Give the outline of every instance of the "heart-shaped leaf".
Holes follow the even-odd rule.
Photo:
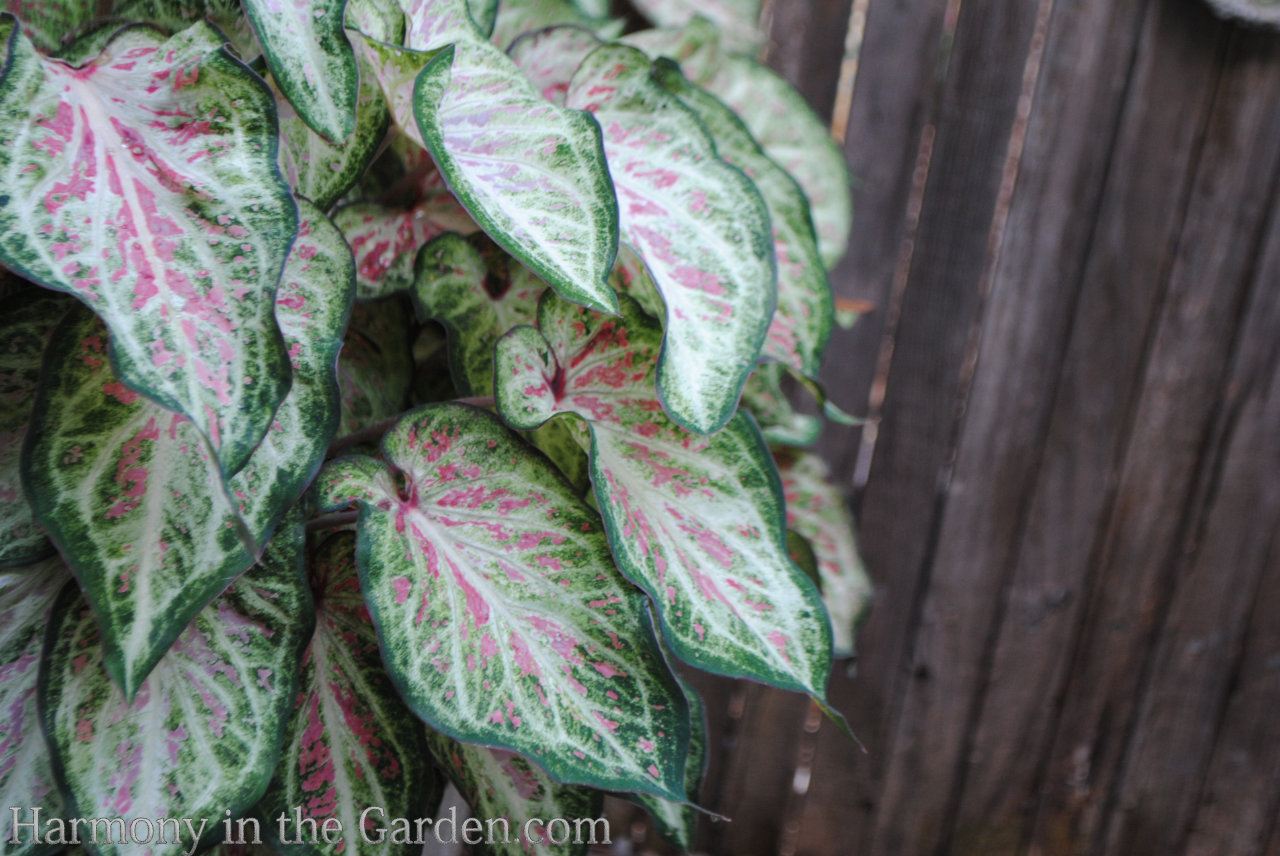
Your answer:
[[[489,396],[493,394],[493,345],[510,328],[535,321],[538,298],[547,290],[544,282],[481,235],[465,240],[456,235],[446,233],[423,248],[417,260],[414,299],[419,319],[438,319],[448,331],[449,362],[456,389],[464,396]],[[585,450],[564,426],[548,425],[531,432],[528,439],[553,461],[580,494],[588,487]]]
[[[112,7],[111,18],[105,22],[108,33],[117,30],[122,21],[147,24],[172,35],[186,29],[200,19],[217,28],[229,42],[235,55],[244,63],[250,63],[262,55],[261,47],[239,0],[116,0]],[[91,57],[82,53],[84,60]],[[83,40],[78,39],[75,47]]]
[[[213,447],[224,474],[238,472],[262,438],[290,382],[287,354],[273,319],[274,293],[297,226],[296,206],[276,166],[277,133],[272,98],[260,79],[226,51],[222,34],[201,22],[166,40],[148,28],[125,28],[97,58],[80,68],[40,57],[7,15],[0,24],[6,59],[0,79],[0,109],[11,119],[0,132],[0,260],[42,285],[74,294],[97,312],[112,330],[112,359],[127,386],[190,418]]]
[[[873,588],[857,549],[854,524],[843,494],[833,485],[825,462],[816,454],[795,450],[779,450],[775,454],[785,493],[787,508],[787,525],[810,544],[816,560],[823,599],[831,616],[835,652],[839,655],[852,655],[854,651],[854,631],[870,604]]]
[[[619,197],[623,239],[635,249],[649,269],[665,302],[667,336],[657,374],[663,403],[676,422],[694,432],[709,433],[725,425],[733,414],[741,389],[759,353],[778,299],[767,208],[749,178],[716,157],[714,142],[693,113],[651,79],[651,62],[638,49],[606,44],[585,58],[570,86],[567,103],[595,114],[604,130],[606,152]]]
[[[608,821],[602,817],[603,793],[585,786],[558,784],[533,762],[510,751],[460,743],[436,732],[428,732],[428,741],[432,754],[470,806],[474,817],[485,819],[486,844],[481,851],[489,856],[585,856],[591,843],[609,843]],[[556,818],[556,828],[548,829],[548,823]]]
[[[735,114],[713,96],[688,82],[671,60],[660,60],[655,67],[655,78],[694,112],[714,137],[718,156],[750,176],[768,208],[776,260],[778,301],[760,357],[781,362],[810,377],[816,377],[834,320],[833,298],[809,212],[809,204],[801,188],[786,171],[770,160]]]
[[[333,219],[345,236],[357,259],[358,297],[363,300],[373,300],[406,291],[412,287],[414,259],[419,249],[431,239],[447,231],[470,233],[478,229],[469,214],[452,196],[438,171],[432,167],[419,174],[413,182],[413,201],[404,207],[371,202],[361,202],[339,208]]]
[[[0,301],[0,387],[0,535],[0,567],[25,564],[39,560],[52,553],[53,547],[35,521],[30,507],[23,495],[20,482],[20,456],[35,398],[43,352],[54,327],[69,307],[69,298],[36,288],[27,288]]]
[[[224,809],[237,817],[247,812],[263,793],[276,765],[285,728],[291,713],[302,652],[313,626],[311,597],[305,582],[302,517],[296,513],[271,544],[261,562],[194,618],[129,703],[107,675],[104,647],[91,612],[74,584],[66,586],[55,604],[40,673],[39,708],[71,817],[122,819],[109,842],[99,838],[95,851],[110,856],[141,852],[154,856],[185,855],[222,837]],[[151,839],[145,850],[121,841],[123,835],[141,838],[150,826]]]
[[[617,790],[640,790],[681,800],[689,726],[685,701],[651,638],[643,599],[614,570],[598,518],[558,476],[552,466],[487,412],[463,405],[440,403],[409,412],[382,440],[384,463],[361,456],[330,461],[317,480],[318,502],[328,511],[359,504],[358,557],[362,587],[380,637],[387,666],[401,694],[420,717],[452,738],[512,750],[532,757],[558,780]]]
[[[588,54],[603,43],[591,30],[576,26],[557,26],[528,33],[513,43],[507,51],[525,76],[547,100],[561,106],[565,104],[569,85],[576,70]],[[563,0],[566,6],[573,7],[567,0]]]
[[[37,709],[37,674],[44,638],[54,600],[71,576],[61,558],[53,557],[32,566],[0,572],[0,801],[6,809],[0,817],[0,852],[8,856],[25,856],[60,849],[55,845],[38,844],[30,831],[13,829],[11,807],[19,807],[19,822],[31,821],[28,809],[37,806],[53,818],[62,814],[63,804],[52,773],[49,749],[41,730]]]
[[[498,410],[516,428],[532,428],[561,413],[584,419],[591,428],[591,481],[620,570],[649,593],[659,614],[664,637],[677,657],[701,669],[809,692],[821,701],[830,663],[831,631],[818,591],[786,555],[782,490],[767,448],[750,418],[738,413],[723,430],[707,437],[685,431],[665,415],[654,390],[654,373],[663,330],[623,294],[621,319],[608,318],[547,295],[540,304],[538,329],[521,326],[499,341],[495,354]]]
[[[344,0],[244,0],[244,9],[261,45],[270,71],[288,100],[312,129],[333,144],[343,143],[356,129],[356,110],[359,82],[359,72],[353,51],[344,31]]]
[[[310,572],[316,600],[316,628],[303,659],[296,700],[286,733],[279,766],[255,812],[269,821],[296,808],[322,826],[331,817],[338,821],[343,832],[335,843],[309,839],[278,841],[278,825],[268,823],[269,837],[275,844],[302,854],[331,854],[394,853],[417,856],[422,846],[376,841],[378,824],[385,825],[391,818],[420,816],[425,807],[437,805],[444,788],[431,766],[421,723],[399,698],[382,664],[376,633],[362,597],[357,576],[354,533],[344,531],[327,539],[312,556]]]
[[[119,382],[105,356],[105,333],[93,315],[77,306],[54,333],[45,359],[46,373],[23,458],[23,482],[37,518],[63,552],[86,593],[103,630],[107,668],[129,697],[195,614],[247,567],[316,471],[338,423],[338,392],[334,366],[353,287],[353,264],[342,238],[323,216],[303,202],[304,221],[277,295],[277,316],[295,362],[293,386],[275,416],[267,435],[244,469],[226,482],[190,421],[137,395]]]

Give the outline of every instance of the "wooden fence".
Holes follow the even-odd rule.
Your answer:
[[[839,296],[873,301],[877,311],[832,343],[824,378],[837,402],[876,417],[875,438],[829,429],[821,447],[853,497],[877,599],[860,636],[856,676],[833,675],[829,692],[867,746],[865,753],[813,714],[802,697],[714,679],[698,682],[710,701],[714,754],[703,802],[734,820],[703,824],[699,849],[708,853],[903,856],[1030,854],[1277,856],[1280,852],[1280,210],[1280,36],[1220,22],[1194,0],[775,0],[769,59],[827,116],[848,114],[845,148],[854,176],[855,222],[850,253],[833,277]],[[856,64],[851,100],[840,97],[842,63],[846,84]]]

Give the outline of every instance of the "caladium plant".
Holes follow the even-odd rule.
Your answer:
[[[842,496],[810,451],[820,423],[787,397],[787,375],[813,388],[834,317],[827,273],[846,241],[848,200],[843,161],[798,95],[756,60],[758,1],[635,3],[656,27],[626,33],[626,11],[601,0],[320,0],[6,0],[0,26],[0,508],[0,795],[0,855],[42,853],[80,842],[96,855],[130,849],[112,829],[132,836],[138,852],[188,855],[216,844],[331,854],[417,848],[392,819],[432,818],[449,779],[481,818],[506,823],[511,837],[485,841],[484,852],[584,854],[588,840],[536,834],[599,814],[604,791],[628,796],[651,811],[663,836],[690,847],[707,744],[701,703],[677,670],[700,669],[807,693],[823,708],[832,657],[848,652],[867,593]],[[301,840],[274,822],[294,815],[342,833]],[[100,841],[75,818],[118,819]],[[752,80],[772,97],[744,96]]]

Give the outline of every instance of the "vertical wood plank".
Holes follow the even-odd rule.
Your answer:
[[[1259,247],[1270,219],[1265,213],[1280,152],[1274,136],[1279,130],[1267,116],[1280,92],[1264,79],[1261,93],[1250,92],[1253,67],[1233,51],[1225,61],[1195,25],[1194,7],[1171,6],[1202,49],[1195,62],[1180,69],[1220,78],[1202,152],[1183,165],[1195,177],[1160,319],[1147,364],[1147,370],[1088,601],[1088,615],[1071,674],[1049,764],[1032,847],[1046,847],[1066,830],[1082,852],[1167,853],[1179,819],[1170,803],[1131,808],[1132,823],[1121,822],[1108,847],[1104,847],[1137,710],[1151,676],[1153,642],[1185,560],[1185,531],[1197,518],[1216,471],[1211,443],[1213,423]],[[1174,795],[1198,787],[1197,770],[1169,768],[1166,758],[1164,786]],[[1235,567],[1226,585],[1250,584]],[[1167,77],[1161,86],[1178,85]]]
[[[1139,26],[1141,37],[1130,69],[1116,56],[1097,57],[1097,107],[1124,95],[1119,131],[1113,138],[1104,123],[1099,146],[1114,142],[1110,161],[1081,167],[1092,182],[1105,170],[1103,198],[1096,206],[1067,200],[1071,219],[1093,224],[1089,234],[1070,237],[1064,249],[1084,260],[1079,296],[1070,325],[1063,371],[1050,395],[1054,398],[1034,488],[1021,494],[1024,510],[984,693],[972,731],[959,809],[955,853],[1015,853],[1034,809],[1042,765],[1058,720],[1057,699],[1066,680],[1098,534],[1111,503],[1117,455],[1123,449],[1144,363],[1145,337],[1159,306],[1187,195],[1186,165],[1195,158],[1212,96],[1216,25],[1187,4],[1133,2],[1104,7],[1059,6],[1051,34],[1062,34],[1066,58],[1049,58],[1044,85],[1073,85],[1069,53],[1097,25],[1112,33],[1109,50],[1118,50]],[[1045,131],[1035,131],[1028,145],[1033,189],[1038,145],[1034,134],[1093,134],[1093,124],[1058,126],[1049,114]],[[1011,217],[1012,265],[1022,253],[1035,257],[1035,241],[1051,240],[1051,226],[1021,238]],[[1051,291],[1053,278],[1027,286]],[[1077,96],[1096,97],[1084,80]],[[1051,209],[1032,205],[1040,218]],[[1114,88],[1131,76],[1126,92]],[[1031,241],[1032,249],[1018,251],[1023,241]]]
[[[1262,584],[1255,600],[1238,675],[1234,676],[1234,689],[1217,738],[1185,852],[1187,856],[1272,856],[1280,852],[1280,743],[1277,733],[1277,713],[1280,709],[1280,583],[1280,537],[1274,537]],[[1275,409],[1280,394],[1273,383],[1268,398],[1249,407]],[[1271,850],[1264,851],[1270,831],[1275,830]],[[1271,438],[1274,443],[1276,419],[1273,415]],[[1254,519],[1250,511],[1244,513],[1245,519]],[[1265,479],[1265,472],[1260,470],[1256,475]],[[1279,370],[1271,378],[1280,378]]]
[[[766,59],[771,66],[789,80],[823,119],[830,120],[835,100],[852,0],[773,0],[770,41],[766,49]]]

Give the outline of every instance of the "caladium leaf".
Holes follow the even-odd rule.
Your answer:
[[[226,51],[221,34],[200,22],[166,40],[148,28],[127,28],[94,60],[79,69],[40,57],[9,16],[0,17],[0,40],[6,42],[7,59],[0,77],[0,109],[13,119],[0,132],[0,260],[34,281],[76,295],[104,319],[112,332],[112,358],[125,384],[189,418],[210,443],[225,474],[238,472],[266,431],[290,381],[287,353],[273,319],[274,291],[297,226],[296,206],[276,167],[276,128],[272,100],[261,80]]]
[[[30,833],[14,835],[12,807],[20,807],[19,821],[30,821],[28,808],[39,806],[50,816],[60,816],[63,806],[52,772],[49,749],[41,730],[37,709],[37,673],[44,639],[54,599],[71,577],[61,558],[53,557],[32,566],[0,572],[0,801],[6,809],[0,819],[0,852],[8,856],[23,856],[60,849],[55,845],[37,844]]]
[[[53,328],[68,308],[69,298],[29,287],[0,301],[0,399],[0,551],[0,567],[25,564],[36,561],[52,553],[53,547],[35,521],[20,485],[20,456],[37,390],[42,355]]]
[[[244,0],[245,12],[254,29],[272,76],[296,111],[313,130],[333,144],[343,143],[356,129],[359,74],[354,53],[344,31],[344,8],[347,0]]]
[[[644,794],[633,795],[631,799],[643,806],[650,812],[662,837],[683,852],[691,852],[697,823],[698,811],[691,803],[697,802],[707,763],[708,734],[705,706],[699,694],[687,681],[681,679],[680,683],[689,706],[692,729],[685,775],[686,790],[689,796],[689,803],[678,803]]]
[[[106,856],[143,852],[153,855],[191,853],[198,840],[205,848],[223,836],[223,811],[243,816],[261,796],[276,765],[285,726],[292,711],[299,661],[313,626],[311,597],[304,579],[302,516],[296,513],[269,546],[263,560],[193,619],[130,703],[106,674],[104,646],[89,608],[74,585],[65,586],[55,605],[40,670],[39,708],[59,779],[64,783],[69,815],[86,818],[122,818],[125,833],[139,817],[166,831],[163,844],[157,834],[144,851],[121,841],[119,832],[107,843],[100,838],[95,849]],[[181,818],[195,819],[189,827]]]
[[[98,0],[5,0],[2,10],[14,15],[20,20],[23,31],[40,50],[46,53],[53,54],[70,42],[86,24],[90,23],[97,15]]]
[[[531,272],[480,236],[469,240],[451,233],[439,236],[424,247],[417,257],[412,295],[418,318],[439,320],[448,332],[451,370],[456,388],[465,396],[491,395],[493,391],[493,346],[501,335],[514,326],[530,323],[535,316],[538,299],[547,286]]]
[[[585,15],[592,18],[602,18],[611,14],[612,8],[612,4],[611,0],[572,0],[575,6]]]
[[[371,72],[360,79],[355,109],[358,121],[353,133],[341,143],[333,144],[314,131],[298,114],[288,100],[277,92],[276,104],[280,126],[280,165],[286,179],[297,195],[310,199],[322,210],[327,210],[353,186],[369,165],[390,128],[390,116],[381,92]]]
[[[322,824],[329,818],[337,819],[343,832],[336,843],[289,838],[286,849],[297,847],[300,854],[353,854],[390,852],[416,856],[422,846],[375,842],[377,826],[393,818],[418,816],[425,806],[437,804],[444,788],[431,766],[421,723],[400,700],[382,664],[376,633],[361,595],[356,569],[354,532],[342,532],[327,539],[312,556],[310,572],[316,603],[316,629],[303,658],[296,700],[286,733],[279,765],[255,812],[268,821],[302,806],[302,814]],[[277,846],[278,825],[267,824],[270,838]],[[363,828],[360,814],[372,806],[382,811],[365,816]]]
[[[636,8],[650,21],[660,27],[683,27],[696,17],[701,17],[714,26],[727,49],[737,53],[752,53],[764,43],[764,35],[758,27],[762,4],[761,0],[635,0]]]
[[[107,669],[130,698],[188,621],[248,566],[318,468],[338,422],[338,395],[334,364],[353,289],[350,255],[333,226],[304,202],[304,220],[278,293],[277,314],[295,364],[293,387],[275,415],[268,434],[243,470],[226,482],[190,421],[137,395],[120,383],[105,357],[105,332],[92,314],[77,306],[55,331],[46,354],[45,376],[23,457],[23,481],[37,518],[67,559],[91,603],[103,632]]]
[[[252,62],[263,54],[247,17],[243,13],[240,0],[122,0],[115,3],[108,23],[113,26],[126,22],[142,23],[157,27],[170,35],[180,32],[201,19],[216,27],[228,40],[237,57],[246,64]]]
[[[499,12],[499,0],[468,0],[468,8],[472,19],[480,32],[486,36],[491,35],[494,30],[497,16]]]
[[[340,208],[335,214],[335,221],[346,237],[357,259],[359,299],[376,299],[409,290],[413,283],[413,265],[417,251],[431,239],[447,231],[470,233],[477,230],[475,223],[449,192],[440,174],[433,169],[422,173],[414,184],[414,199],[406,208],[371,202],[362,202]]]
[[[382,440],[384,463],[360,456],[330,461],[317,480],[318,503],[327,511],[359,504],[358,559],[362,587],[381,640],[384,659],[402,697],[432,727],[456,739],[516,751],[533,758],[558,780],[617,790],[638,790],[683,800],[683,774],[689,729],[686,704],[651,635],[643,600],[614,570],[598,518],[557,475],[553,467],[487,412],[461,404],[435,404],[409,412]]]
[[[832,619],[835,652],[840,655],[854,654],[854,630],[870,603],[873,589],[857,550],[853,520],[842,493],[833,485],[825,462],[816,454],[794,450],[774,452],[786,495],[788,526],[805,539],[812,548],[819,572],[822,596]]]
[[[369,70],[376,80],[384,96],[393,121],[402,133],[420,147],[426,147],[414,115],[414,89],[417,76],[440,50],[418,50],[381,40],[370,34],[358,30],[351,40],[362,70]]]
[[[578,26],[557,26],[528,33],[514,42],[508,51],[524,75],[547,100],[561,106],[565,105],[569,83],[584,58],[602,44],[601,40],[591,31]],[[564,4],[572,8],[567,0],[563,0]]]
[[[461,41],[432,60],[418,78],[414,98],[415,112],[424,140],[459,200],[491,237],[568,299],[606,311],[614,310],[613,294],[605,282],[617,252],[618,210],[597,124],[584,113],[555,106],[539,95],[505,54],[488,42]]]
[[[605,45],[586,57],[570,85],[567,103],[595,114],[604,130],[606,152],[619,196],[623,237],[646,263],[665,302],[667,336],[658,370],[658,384],[666,410],[678,424],[706,434],[724,426],[733,414],[741,389],[761,349],[778,298],[767,208],[749,178],[716,157],[714,142],[693,113],[651,79],[649,60],[638,50],[624,45]]]
[[[402,299],[394,299],[358,304],[354,307],[338,363],[339,378],[342,394],[342,411],[339,435],[345,435],[400,413],[405,407],[413,373],[413,363],[410,342],[409,314]]]
[[[765,438],[770,444],[789,446],[809,446],[817,440],[821,427],[820,417],[798,412],[781,385],[786,375],[786,368],[780,363],[761,363],[752,374],[743,390],[741,405],[754,416]]]
[[[808,202],[798,183],[783,169],[768,158],[733,111],[705,91],[689,83],[671,61],[663,59],[655,65],[655,78],[694,111],[715,139],[717,152],[722,159],[746,173],[754,182],[768,208],[777,267],[778,303],[760,356],[781,362],[810,377],[816,377],[834,320],[833,298],[810,216]]]
[[[786,555],[782,491],[767,448],[750,418],[738,413],[723,430],[707,437],[685,431],[664,414],[654,390],[654,372],[663,330],[623,294],[621,319],[611,319],[548,296],[540,303],[538,328],[518,327],[500,340],[495,353],[498,411],[516,428],[532,428],[561,413],[585,420],[591,429],[591,481],[619,568],[654,599],[664,637],[677,657],[703,670],[809,692],[821,701],[830,662],[831,630],[818,592]]]
[[[608,826],[599,826],[603,808],[603,793],[580,785],[559,784],[531,761],[510,751],[460,743],[431,730],[427,735],[431,753],[471,808],[473,816],[485,819],[488,843],[479,850],[487,856],[585,856],[591,843],[607,843]],[[563,834],[558,826],[548,834],[545,824],[552,818],[562,819],[580,834]],[[566,842],[554,845],[552,838]],[[525,824],[538,819],[530,828]]]

